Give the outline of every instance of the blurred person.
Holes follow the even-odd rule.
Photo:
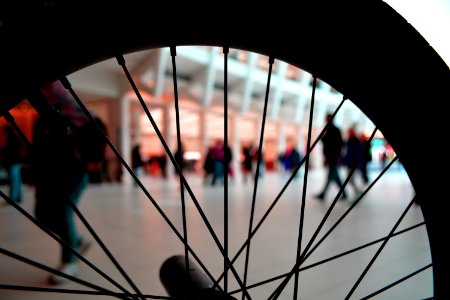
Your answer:
[[[331,122],[333,121],[332,114],[327,114],[326,118],[326,122],[329,123],[328,127],[322,139],[323,151],[324,159],[324,163],[327,168],[327,177],[326,182],[322,190],[319,194],[315,196],[318,199],[323,201],[325,197],[327,191],[331,183],[334,182],[337,184],[340,189],[343,187],[339,172],[339,166],[341,159],[341,154],[343,146],[343,141],[340,129]],[[344,189],[342,195],[342,199],[346,199],[347,197]]]
[[[264,154],[261,150],[261,158],[259,164],[259,168],[258,177],[263,177],[265,170]],[[253,153],[253,160],[258,164],[259,153],[256,149]]]
[[[369,163],[372,159],[371,145],[369,142],[367,145],[368,139],[367,135],[361,134],[360,138],[360,142],[363,148],[363,152],[361,162],[359,166],[361,173],[362,180],[364,184],[368,184],[369,180],[367,167]]]
[[[131,163],[132,169],[137,178],[141,177],[142,170],[144,166],[144,161],[142,157],[141,150],[141,145],[140,143],[136,143],[132,149],[131,156]],[[136,181],[134,179],[133,182],[134,186],[138,185]]]
[[[225,172],[224,163],[224,158],[225,154],[224,149],[224,144],[223,140],[219,139],[220,140],[217,140],[213,147],[212,151],[213,169],[213,177],[211,183],[211,185],[215,185],[215,184],[219,179],[223,184],[224,178],[224,170]]]
[[[84,113],[60,82],[56,81],[43,87],[42,92],[52,106],[40,113],[34,127],[31,156],[31,161],[35,185],[35,211],[36,219],[57,235],[72,248],[83,254],[90,246],[91,242],[86,238],[78,234],[74,217],[74,212],[71,206],[70,201],[76,206],[78,205],[82,194],[89,184],[89,179],[86,167],[105,146],[105,139],[100,134],[96,127]],[[57,270],[72,276],[77,276],[80,272],[76,257],[68,247],[62,246],[60,262]],[[52,274],[49,279],[50,283],[55,284],[65,283],[68,279]]]
[[[164,154],[157,156],[157,161],[160,168],[162,178],[166,179],[167,177],[167,158]]]
[[[248,177],[252,178],[253,170],[253,159],[254,151],[253,144],[249,143],[243,147],[242,152],[243,157],[242,164],[243,182],[247,182]]]
[[[21,169],[23,161],[23,155],[25,147],[25,144],[20,138],[15,131],[11,125],[7,125],[3,127],[5,135],[6,142],[4,146],[1,150],[1,161],[6,171],[8,176],[9,190],[9,198],[13,201],[17,203],[21,203],[23,199],[23,193]]]
[[[181,169],[184,173],[185,164],[184,155],[184,148],[183,143],[180,143],[180,147],[176,149],[175,154],[174,152],[174,157],[177,164]],[[176,168],[174,168],[175,170],[175,174],[178,175]]]
[[[232,164],[233,154],[230,146],[229,145],[225,145],[227,146],[224,146],[224,161],[225,165],[227,168],[227,172],[226,172],[231,179],[234,179],[235,174],[234,169]]]
[[[292,174],[301,161],[301,155],[300,153],[292,143],[289,143],[284,154],[285,167],[288,172]],[[299,176],[300,172],[296,172],[296,177]]]
[[[98,183],[111,180],[108,171],[108,163],[106,157],[106,143],[104,143],[102,138],[98,138],[92,134],[86,134],[85,137],[87,139],[85,142],[86,145],[92,145],[88,152],[89,156],[87,167],[89,174],[89,181],[92,183]],[[91,132],[97,132],[98,128],[96,128],[96,123],[107,136],[107,129],[105,124],[99,117],[94,115],[93,117],[96,122],[88,122],[83,130]]]
[[[347,132],[347,138],[344,145],[344,153],[342,161],[343,165],[346,167],[348,174],[354,168],[356,168],[353,174],[350,178],[349,182],[353,187],[355,194],[357,195],[361,194],[361,190],[357,185],[355,180],[356,176],[356,171],[360,170],[363,158],[358,161],[360,154],[363,149],[363,145],[357,135],[355,126],[351,126]]]
[[[214,163],[213,156],[214,148],[213,146],[209,146],[206,152],[205,159],[203,165],[203,170],[205,171],[204,175],[204,179],[203,183],[208,185],[208,181],[209,177],[213,175],[214,171]]]
[[[384,141],[384,145],[381,147],[380,148],[379,158],[380,162],[380,168],[381,170],[385,169],[387,165],[388,155],[387,145],[386,141]]]

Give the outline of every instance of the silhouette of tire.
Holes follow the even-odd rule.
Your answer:
[[[440,104],[450,99],[450,69],[413,27],[383,1],[348,1],[301,3],[296,9],[277,3],[249,11],[241,7],[238,2],[228,2],[226,7],[220,7],[220,14],[215,10],[205,12],[194,5],[181,5],[126,3],[97,6],[93,4],[69,3],[61,1],[36,1],[31,3],[9,3],[1,10],[0,25],[0,83],[0,110],[2,114],[43,84],[105,59],[143,49],[185,45],[205,45],[226,46],[261,53],[300,67],[328,83],[355,103],[380,129],[396,151],[411,180],[424,215],[432,254],[435,299],[447,299],[450,294],[447,282],[449,260],[445,245],[448,226],[446,175],[442,176],[449,168],[447,149],[440,142],[447,138],[448,130],[448,118],[446,110],[440,108]]]

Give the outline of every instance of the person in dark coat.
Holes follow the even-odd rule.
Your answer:
[[[253,172],[253,162],[254,150],[252,144],[247,144],[249,145],[244,146],[242,150],[243,158],[242,164],[243,180],[245,182],[247,182],[247,178],[252,176]]]
[[[211,146],[207,149],[205,159],[203,164],[203,168],[205,172],[204,177],[204,183],[205,185],[208,184],[208,180],[211,175],[213,175],[214,171],[214,165],[213,154],[214,150],[213,146]]]
[[[322,190],[316,197],[320,200],[324,200],[327,191],[331,183],[335,182],[341,190],[342,186],[342,183],[339,172],[339,165],[341,160],[341,156],[343,145],[343,141],[340,129],[332,123],[332,114],[327,114],[326,118],[326,122],[329,123],[328,127],[322,139],[324,162],[328,170],[327,179],[325,184]],[[342,194],[342,199],[346,199],[347,197],[345,190]]]
[[[31,162],[33,171],[35,187],[35,218],[56,234],[73,249],[81,253],[87,250],[90,244],[89,240],[79,235],[77,231],[72,205],[78,205],[82,194],[88,185],[89,181],[87,166],[91,159],[93,149],[97,143],[90,143],[90,141],[105,141],[97,130],[92,130],[89,119],[59,81],[57,81],[42,87],[43,93],[51,105],[41,112],[34,126],[31,154]],[[77,276],[80,272],[75,255],[68,247],[62,246],[61,253],[61,263],[58,270],[68,275]],[[68,281],[64,277],[53,275],[49,279],[51,284],[59,284]],[[104,144],[99,143],[101,149]]]

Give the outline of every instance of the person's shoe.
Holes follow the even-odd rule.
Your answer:
[[[58,269],[58,271],[70,276],[76,277],[79,275],[80,271],[77,263],[63,263]],[[66,283],[71,282],[71,280],[67,278],[60,276],[56,274],[52,274],[49,278],[49,283],[53,285],[57,285]]]
[[[78,244],[77,250],[80,255],[84,255],[89,248],[90,248],[92,243],[91,242],[90,240],[84,237],[80,237]]]
[[[342,194],[339,199],[341,201],[346,201],[348,199],[346,194]]]
[[[314,196],[314,197],[319,200],[322,201],[324,200],[324,195],[325,194],[321,193]]]

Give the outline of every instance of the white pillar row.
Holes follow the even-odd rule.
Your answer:
[[[366,115],[364,113],[360,112],[358,120],[356,121],[357,127],[357,131],[358,133],[362,133],[365,130],[367,121],[368,121]]]
[[[236,176],[240,175],[240,163],[239,159],[240,155],[240,143],[238,129],[238,121],[237,123],[238,115],[234,114],[230,116],[230,121],[229,123],[231,135],[231,143],[230,147],[233,155],[231,163]]]
[[[164,48],[159,50],[159,56],[158,61],[157,72],[155,82],[154,96],[155,98],[159,98],[164,91],[165,77],[165,71],[168,63],[169,55],[170,53],[168,48]]]
[[[278,61],[278,69],[276,73],[276,79],[274,81],[274,88],[273,86],[274,93],[271,112],[271,118],[275,120],[279,117],[279,113],[281,108],[281,104],[283,93],[283,87],[285,80],[285,76],[287,68],[287,63],[282,61]]]
[[[169,146],[170,148],[173,138],[172,140],[171,115],[171,111],[172,105],[169,103],[165,103],[163,109],[163,130],[162,134],[164,139]],[[166,153],[163,154],[167,156],[166,172],[168,180],[169,179],[173,177],[173,171],[172,173],[173,168],[172,163]]]
[[[314,115],[315,119],[313,121],[313,127],[311,133],[311,145],[315,140],[320,132],[322,131],[326,124],[326,115],[329,113],[328,108],[328,104],[325,102],[315,102],[315,108],[316,112]],[[323,158],[324,160],[322,149],[322,143],[320,142],[313,151],[310,156],[310,167],[312,168],[323,167]],[[308,127],[306,127],[306,139],[307,137],[307,133]],[[307,140],[305,143],[305,147],[306,149]]]
[[[305,123],[303,122],[302,122],[304,118],[305,113],[304,115],[306,104],[306,98],[301,96],[299,93],[298,97],[296,111],[294,119],[296,123]]]
[[[302,124],[298,124],[296,127],[296,146],[300,153],[304,156],[306,152],[306,145],[307,141],[305,136],[304,133],[304,125]]]
[[[313,126],[321,128],[325,125],[325,119],[328,112],[327,109],[327,105],[325,102],[315,101],[314,108],[315,112],[314,115]],[[308,122],[309,124],[309,119]]]
[[[120,100],[120,116],[121,124],[120,129],[121,127],[120,134],[120,146],[121,154],[127,163],[131,166],[131,146],[132,148],[130,137],[131,137],[130,122],[130,100],[126,94]],[[125,168],[124,166],[121,166],[122,170],[122,181],[128,184],[132,180],[131,176]]]
[[[344,123],[344,119],[346,114],[345,102],[344,104],[336,115],[334,119],[334,124],[338,127],[342,127]],[[338,107],[334,108],[335,109]]]
[[[209,107],[213,99],[214,85],[216,76],[216,72],[217,66],[215,62],[216,58],[218,54],[219,48],[215,47],[211,47],[209,55],[210,55],[209,60],[209,66],[207,67],[206,82],[203,93],[203,98],[202,102],[204,107]]]
[[[248,111],[250,107],[253,89],[253,74],[256,70],[256,66],[259,55],[255,53],[251,52],[249,55],[249,60],[248,58],[246,77],[245,81],[243,99],[241,109],[241,113],[244,113]]]
[[[200,109],[198,113],[199,113],[199,134],[201,158],[200,162],[200,166],[203,166],[204,161],[206,156],[209,144],[209,140],[207,135],[206,120],[206,109]],[[201,171],[203,171],[203,168],[200,168]]]

